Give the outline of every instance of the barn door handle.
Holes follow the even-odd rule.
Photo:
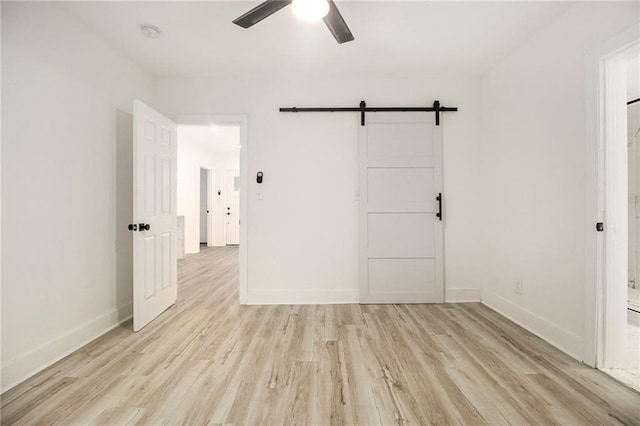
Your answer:
[[[150,230],[150,224],[139,223],[139,229],[140,231],[147,230],[147,231]]]
[[[438,195],[436,198],[436,199],[438,202],[438,211],[436,214],[436,215],[441,222],[442,220],[442,193],[438,193]]]

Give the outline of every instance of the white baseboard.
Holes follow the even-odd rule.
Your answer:
[[[2,381],[1,386],[1,392],[3,393],[48,367],[63,358],[128,320],[132,317],[133,304],[130,303],[122,307],[77,328],[31,351],[19,358],[2,367],[1,374]]]
[[[503,297],[491,291],[482,290],[482,303],[488,307],[524,328],[579,361],[583,359],[583,350],[584,343],[583,338],[523,308]]]
[[[196,254],[200,252],[200,246],[199,244],[197,245],[192,245],[185,248],[185,253],[188,254]]]
[[[319,291],[315,290],[307,291],[303,290],[295,291],[285,290],[263,291],[249,291],[247,295],[247,305],[277,305],[281,304],[285,305],[294,304],[344,304],[359,303],[359,290],[353,289],[351,290],[329,290]]]
[[[445,294],[445,303],[454,303],[477,302],[481,301],[481,289],[446,289]]]

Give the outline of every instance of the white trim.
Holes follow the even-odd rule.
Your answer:
[[[324,304],[357,304],[359,300],[359,293],[358,289],[346,290],[298,290],[297,291],[285,290],[260,291],[248,292],[246,305],[291,305]]]
[[[619,232],[624,232],[627,226],[620,218],[619,209],[615,212],[615,206],[609,206],[609,212],[605,218],[606,205],[611,202],[612,196],[605,199],[607,186],[611,189],[612,182],[605,179],[605,157],[611,159],[611,153],[605,142],[612,133],[606,129],[606,115],[610,115],[611,100],[608,95],[614,92],[611,79],[606,79],[608,66],[607,62],[633,45],[637,45],[640,38],[640,25],[634,26],[603,44],[588,52],[585,58],[587,131],[586,138],[587,181],[586,196],[586,260],[585,283],[585,325],[583,359],[586,364],[595,367],[601,367],[605,358],[606,333],[604,324],[608,322],[610,328],[613,324],[604,317],[613,313],[610,305],[608,315],[605,308],[607,297],[607,289],[605,285],[605,274],[609,275],[609,279],[613,279],[611,272],[607,273],[605,266],[605,255],[609,262],[627,261],[620,258],[624,253],[615,254],[611,240],[614,228]],[[595,232],[595,222],[605,222],[605,232]],[[605,252],[605,244],[609,245],[609,252]]]
[[[75,329],[29,352],[8,364],[2,368],[2,393],[12,388],[74,352],[132,318],[133,304],[130,303],[126,305]]]
[[[196,114],[191,115],[174,115],[168,116],[178,124],[209,125],[212,123],[231,122],[240,124],[240,178],[241,188],[244,189],[240,194],[240,236],[239,259],[239,300],[240,304],[247,304],[247,295],[249,286],[248,267],[248,200],[250,191],[249,184],[248,145],[248,119],[246,115],[220,115],[214,114],[210,115]]]
[[[581,337],[529,311],[501,296],[493,292],[482,290],[482,303],[493,310],[564,352],[571,356],[579,361],[582,360],[583,349],[584,343]]]
[[[482,293],[481,289],[445,289],[445,303],[459,303],[476,302],[480,302]]]

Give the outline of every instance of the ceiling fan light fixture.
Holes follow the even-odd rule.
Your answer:
[[[325,17],[329,11],[329,4],[327,0],[293,0],[292,5],[292,10],[295,16],[303,20],[310,21],[317,21]]]

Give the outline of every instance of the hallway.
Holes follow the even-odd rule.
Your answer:
[[[77,351],[2,396],[2,424],[194,424],[217,423],[277,425],[284,424],[514,424],[640,424],[640,396],[603,373],[584,366],[503,317],[479,304],[411,305],[317,305],[239,306],[237,292],[237,248],[209,248],[178,263],[178,303],[137,334],[132,333],[130,321]]]

